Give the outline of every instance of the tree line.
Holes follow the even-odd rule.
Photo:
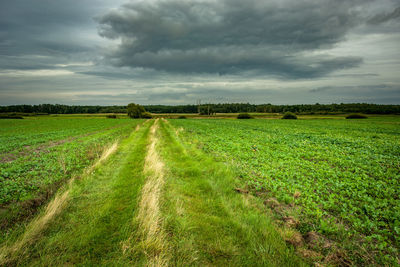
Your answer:
[[[237,103],[222,103],[218,104],[186,105],[168,106],[170,105],[144,105],[145,110],[151,113],[197,113],[210,115],[217,113],[236,113],[247,112],[270,113],[280,113],[291,112],[299,114],[330,114],[353,113],[378,114],[400,114],[400,105],[385,105],[362,103],[342,104],[318,104],[284,105],[263,104]],[[96,113],[127,113],[127,106],[83,106],[52,104],[42,104],[38,105],[22,105],[0,106],[0,113],[27,113],[50,114],[78,114],[87,113],[91,114]]]

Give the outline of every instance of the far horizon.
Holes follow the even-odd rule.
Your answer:
[[[105,105],[99,104],[73,104],[51,103],[25,104],[20,104],[0,105],[0,107],[19,106],[29,106],[48,105],[52,105],[75,106],[92,106],[111,107],[115,106],[116,107],[126,107],[128,104],[133,103],[138,104],[144,106],[189,106],[210,105],[243,104],[243,105],[247,104],[257,106],[267,105],[278,106],[289,106],[312,105],[310,106],[317,105],[367,105],[390,106],[400,106],[400,104],[382,104],[362,102],[336,103],[305,103],[285,104],[265,103],[261,103],[255,104],[257,103],[241,102],[201,102],[200,104],[196,103],[171,104],[143,104],[134,102],[130,102],[125,104],[103,104]]]
[[[204,103],[241,103],[282,105],[360,103],[400,105],[400,3],[395,0],[348,1],[276,0],[269,1],[209,0],[154,0],[150,1],[128,0],[108,1],[104,0],[88,1],[40,1],[6,0],[0,3],[0,106],[45,104],[119,106],[133,102],[143,105],[194,105],[200,100]]]

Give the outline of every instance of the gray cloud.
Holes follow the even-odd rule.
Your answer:
[[[170,0],[151,3],[141,2],[127,4],[99,18],[101,36],[112,39],[121,38],[121,43],[117,50],[109,54],[110,61],[118,66],[142,67],[181,73],[234,73],[250,70],[258,70],[262,73],[290,78],[308,78],[321,76],[339,69],[356,67],[362,62],[362,58],[350,57],[334,58],[328,55],[311,56],[312,51],[331,47],[344,39],[347,32],[359,23],[359,16],[349,1],[331,2],[333,1],[295,1],[245,1],[233,0],[198,2]]]
[[[363,102],[386,103],[400,103],[398,85],[400,81],[398,71],[400,62],[398,46],[400,38],[400,21],[398,15],[398,0],[351,0],[345,1],[285,0],[251,1],[227,0],[132,0],[124,5],[128,0],[34,0],[2,0],[0,4],[0,105],[31,103],[100,104],[124,104],[134,101],[144,104],[177,104],[194,103],[198,99],[213,102],[240,102],[289,104],[300,103]]]
[[[400,7],[396,7],[392,12],[375,15],[374,17],[369,20],[368,19],[368,23],[373,24],[379,24],[387,22],[393,20],[399,20],[400,18]]]
[[[95,4],[90,0],[74,0],[64,1],[42,0],[33,1],[19,0],[2,0],[0,4],[0,69],[45,69],[54,68],[54,64],[64,64],[68,62],[85,61],[93,61],[99,52],[97,48],[101,39],[96,33],[96,23],[93,16],[100,14],[109,9],[111,4],[104,0],[97,0]]]
[[[395,104],[400,102],[400,85],[396,85],[376,84],[377,85],[353,86],[331,86],[321,87],[310,90],[303,88],[290,89],[282,90],[282,88],[266,88],[261,85],[251,88],[237,85],[232,87],[209,85],[195,86],[185,85],[180,88],[178,87],[172,89],[164,86],[159,86],[149,87],[144,90],[138,90],[137,92],[128,94],[89,94],[91,95],[80,94],[74,95],[80,99],[89,99],[99,101],[106,101],[110,99],[124,103],[128,99],[133,102],[137,102],[145,104],[176,104],[195,103],[195,100],[201,99],[205,102],[217,103],[230,102],[272,103],[278,104],[323,103],[347,103],[362,102],[386,104]]]
[[[346,93],[343,95],[349,95],[349,92],[363,92],[369,95],[375,95],[375,97],[379,98],[383,95],[388,97],[389,95],[395,97],[398,101],[400,98],[400,84],[395,85],[391,84],[375,84],[373,85],[361,85],[353,86],[355,85],[343,86],[326,86],[315,88],[308,91],[311,93],[325,93],[327,92],[335,94],[341,94]]]

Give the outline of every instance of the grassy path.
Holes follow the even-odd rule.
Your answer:
[[[160,129],[161,141],[160,148],[167,170],[163,210],[172,248],[171,263],[178,266],[303,266],[303,264],[286,245],[270,221],[267,215],[263,213],[264,208],[262,203],[248,195],[238,194],[235,190],[235,177],[224,164],[215,162],[209,157],[198,150],[181,142],[175,129],[167,122],[162,122]]]
[[[105,266],[299,266],[304,265],[286,245],[264,212],[262,203],[250,196],[235,192],[235,177],[224,164],[214,162],[210,157],[182,142],[171,125],[163,120],[147,121],[126,139],[108,151],[115,153],[104,154],[103,160],[88,170],[81,178],[71,182],[69,186],[59,193],[46,209],[22,231],[11,234],[6,242],[0,246],[0,265],[58,266],[63,265]],[[29,234],[34,224],[49,215],[52,203],[57,202],[57,198],[63,198],[62,203],[46,222],[35,230],[34,234]]]

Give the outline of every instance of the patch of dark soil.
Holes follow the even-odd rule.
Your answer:
[[[275,198],[271,198],[266,200],[265,199],[264,204],[267,206],[273,209],[274,209],[280,206],[281,205]]]
[[[325,258],[324,262],[331,264],[329,265],[342,266],[353,266],[352,262],[348,260],[348,258],[346,254],[342,251],[337,250],[330,254]]]
[[[298,249],[297,252],[303,257],[307,259],[312,259],[310,260],[316,261],[320,260],[324,257],[321,254],[315,251],[302,248],[300,249]]]
[[[246,189],[240,188],[235,188],[235,191],[242,194],[247,194],[250,192]]]
[[[299,221],[295,218],[291,216],[286,216],[288,217],[283,217],[283,221],[284,221],[286,226],[290,228],[296,228],[298,224],[299,226]]]
[[[297,232],[294,232],[290,237],[286,238],[286,242],[294,246],[295,247],[299,247],[303,245],[303,238],[301,234]]]

